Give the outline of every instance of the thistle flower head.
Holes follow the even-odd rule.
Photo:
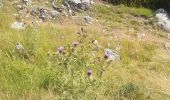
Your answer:
[[[57,49],[58,53],[63,53],[65,49],[64,48],[62,45],[61,47],[60,47]]]
[[[73,46],[76,47],[78,46],[79,42],[75,41],[74,43],[73,41]]]
[[[93,71],[91,69],[87,71],[87,75],[90,77],[92,75]]]

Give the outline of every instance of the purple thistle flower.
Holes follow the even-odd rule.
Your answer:
[[[88,76],[90,77],[92,75],[93,71],[92,70],[88,70],[87,73]]]
[[[65,49],[64,48],[62,45],[61,47],[60,47],[57,49],[58,53],[63,53]]]
[[[78,46],[79,42],[75,41],[74,43],[73,41],[73,46],[76,47]]]

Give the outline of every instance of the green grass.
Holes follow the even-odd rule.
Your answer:
[[[87,37],[80,37],[76,34],[80,30],[80,26],[74,25],[61,25],[48,22],[46,23],[42,23],[39,27],[35,28],[29,26],[24,30],[16,30],[9,28],[10,24],[16,19],[11,14],[0,14],[0,18],[5,19],[0,22],[0,69],[0,100],[56,100],[60,99],[65,100],[124,100],[153,100],[158,99],[162,100],[170,98],[170,93],[169,88],[170,84],[169,73],[170,72],[169,67],[170,58],[165,52],[161,51],[161,48],[154,42],[150,40],[142,41],[135,38],[131,39],[126,38],[118,40],[113,39],[109,41],[110,34],[106,35],[96,28],[96,25],[84,26]],[[100,21],[103,18],[109,18],[108,21],[120,19],[118,20],[116,30],[119,26],[124,25],[121,20],[124,20],[124,16],[128,13],[124,8],[120,13],[109,7],[102,8],[99,6],[95,9],[96,16],[101,16]],[[121,48],[119,52],[121,57],[121,60],[117,62],[109,62],[104,59],[104,48],[114,48],[119,44]],[[98,39],[100,47],[99,51],[94,51],[95,46],[91,43],[93,39]],[[24,51],[19,51],[14,48],[19,41],[24,47]],[[57,54],[57,48],[64,45],[65,49],[65,54]],[[72,43],[77,40],[81,41],[76,49],[74,48]],[[141,25],[131,19],[132,23],[128,23],[128,25],[135,24],[140,26]],[[86,75],[88,70],[92,70],[93,71],[91,76]],[[134,12],[138,14],[142,12],[134,10]],[[108,42],[112,45],[107,46]],[[135,8],[127,8],[131,10]],[[6,12],[5,10],[0,12]],[[121,9],[121,7],[116,9]]]
[[[113,7],[112,5],[96,4],[94,8],[93,9],[94,13],[93,15],[98,19],[101,21],[103,21],[104,24],[108,25],[108,27],[112,28],[116,28],[123,29],[129,27],[127,28],[132,28],[136,27],[137,30],[138,28],[138,26],[142,23],[139,23],[140,18],[145,18],[147,19],[152,17],[153,15],[153,11],[149,9],[145,8],[143,8],[127,7],[123,5],[115,6]],[[137,17],[136,20],[135,20],[131,17]]]
[[[153,11],[149,9],[141,7],[140,8],[130,7],[121,6],[118,12],[121,13],[129,13],[135,16],[147,17],[145,18],[149,17],[152,17],[153,15]]]
[[[114,13],[115,12],[119,13],[119,14],[123,13],[124,14],[128,13],[126,14],[131,14],[135,16],[138,16],[151,17],[153,16],[153,11],[150,9],[145,8],[141,7],[139,8],[131,7],[127,7],[123,5],[120,5],[117,10],[117,8],[113,8],[111,5],[105,6],[107,5],[99,4],[101,5],[96,5],[95,8],[97,13],[102,14],[109,15]]]

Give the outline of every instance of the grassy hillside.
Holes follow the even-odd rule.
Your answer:
[[[89,12],[78,13],[78,15],[85,15],[90,12],[90,14],[96,21],[89,25],[84,24],[81,20],[64,17],[60,19],[61,21],[53,22],[49,21],[41,23],[37,26],[33,27],[29,24],[31,20],[24,17],[25,16],[15,17],[14,15],[17,11],[11,4],[11,2],[7,2],[5,7],[0,9],[0,89],[0,100],[166,100],[170,99],[170,57],[169,52],[165,49],[164,44],[169,41],[166,32],[158,28],[154,23],[154,15],[152,10],[141,8],[133,8],[122,6],[115,6],[96,3]],[[115,49],[119,47],[120,61],[113,62],[111,61],[107,61],[104,57],[104,49],[106,48]],[[10,28],[10,24],[18,19],[25,21],[28,25],[25,30],[15,30]],[[64,53],[58,53],[57,48],[62,46],[65,48]],[[81,31],[82,26],[86,33],[82,36],[80,36],[76,33]],[[18,43],[22,45],[24,49],[20,50],[15,48]],[[96,51],[96,45],[92,41],[97,39],[99,50]],[[74,47],[72,43],[79,40],[78,46]],[[138,38],[140,34],[146,34],[144,38]],[[43,2],[41,0],[37,3]]]

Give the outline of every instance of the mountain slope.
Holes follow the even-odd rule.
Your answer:
[[[10,1],[6,1],[4,7],[0,9],[0,35],[0,99],[5,100],[55,100],[62,99],[89,100],[93,99],[102,100],[104,99],[109,100],[134,100],[132,99],[141,100],[164,100],[170,98],[170,68],[170,59],[169,50],[164,46],[169,42],[168,33],[158,28],[155,24],[155,20],[153,11],[145,8],[133,8],[122,6],[115,6],[108,4],[104,4],[100,2],[96,2],[88,11],[76,12],[77,17],[62,16],[57,19],[50,19],[44,22],[43,22],[37,17],[30,15],[23,10],[19,13],[13,0]],[[104,50],[108,48],[115,51],[120,55],[120,60],[112,61],[107,60]],[[11,29],[11,24],[16,21],[26,22],[26,28],[22,30]],[[85,22],[82,16],[87,16],[88,14],[94,19],[90,24]],[[45,1],[38,1],[34,3],[43,6],[48,9],[51,8],[50,4],[45,4]],[[37,22],[35,26],[32,22]]]

